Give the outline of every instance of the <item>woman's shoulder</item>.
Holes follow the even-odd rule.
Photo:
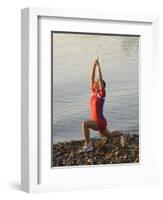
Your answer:
[[[106,95],[106,93],[105,88],[103,88],[99,91],[99,95],[103,97],[107,96]]]

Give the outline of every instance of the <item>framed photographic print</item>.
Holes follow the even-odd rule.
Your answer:
[[[22,190],[28,192],[69,190],[73,189],[102,188],[131,185],[154,184],[158,182],[158,144],[157,118],[155,108],[157,101],[158,38],[158,16],[139,16],[99,12],[95,13],[91,12],[57,10],[40,8],[27,8],[22,10],[22,138],[21,162],[22,166]]]

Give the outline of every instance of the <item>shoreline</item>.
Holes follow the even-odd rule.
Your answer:
[[[57,144],[53,144],[52,146],[53,156],[52,155],[53,160],[52,165],[53,167],[66,166],[75,166],[90,165],[111,164],[135,163],[139,163],[139,135],[137,134],[125,134],[122,136],[111,136],[107,141],[106,138],[91,138],[92,143],[94,148],[92,152],[82,152],[82,149],[84,144],[84,140],[77,140],[62,142],[58,142]]]

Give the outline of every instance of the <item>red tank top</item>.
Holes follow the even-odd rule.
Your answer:
[[[95,88],[92,87],[91,89],[92,93],[90,99],[90,103],[91,117],[93,120],[97,120],[99,121],[105,119],[103,113],[103,107],[105,100],[106,92],[105,94],[105,89],[103,88],[102,90],[96,91]]]

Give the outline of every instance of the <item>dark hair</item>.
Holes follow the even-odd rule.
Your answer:
[[[104,89],[106,86],[106,84],[104,80],[103,81]]]

